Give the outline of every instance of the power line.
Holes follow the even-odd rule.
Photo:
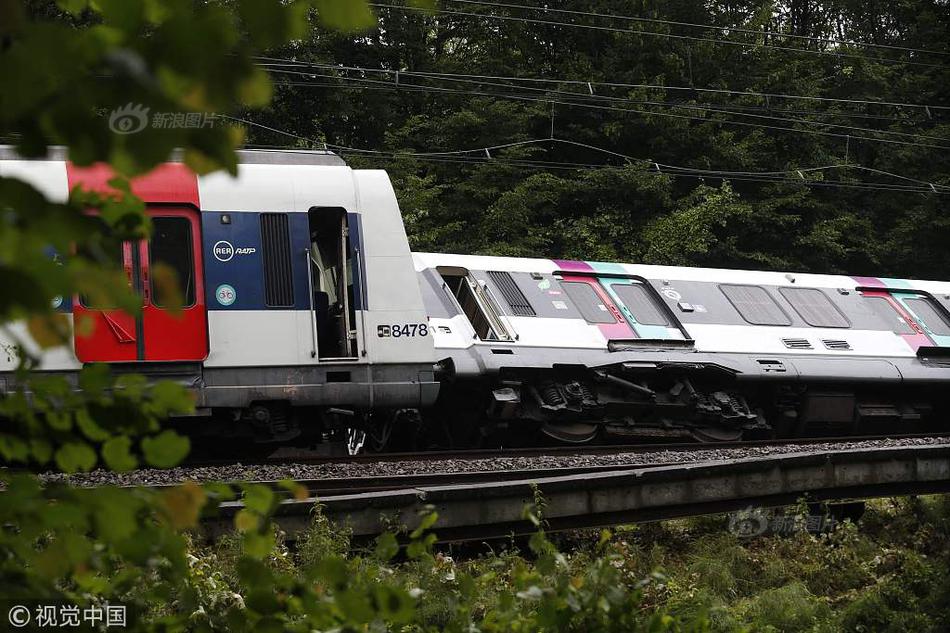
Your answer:
[[[510,8],[560,14],[612,19],[617,20],[662,24],[709,30],[745,33],[755,35],[766,35],[828,44],[866,47],[943,56],[950,56],[950,52],[883,44],[878,44],[853,40],[845,40],[793,34],[776,31],[750,29],[742,27],[724,26],[676,21],[652,18],[571,10],[509,3],[491,2],[483,0],[445,0],[461,4],[469,4],[502,8]]]
[[[527,83],[558,83],[585,86],[640,89],[654,89],[668,91],[682,91],[704,93],[748,96],[766,99],[784,99],[910,108],[929,110],[950,110],[950,106],[873,100],[869,99],[852,99],[781,93],[748,91],[712,88],[699,88],[688,86],[670,86],[655,84],[641,84],[557,78],[542,78],[454,73],[440,73],[424,71],[398,71],[387,69],[375,69],[340,65],[315,63],[269,57],[256,57],[260,59],[300,66],[316,67],[329,69],[387,73],[387,74],[411,72],[421,76],[444,77],[459,77],[463,78],[507,81]]]
[[[324,76],[341,80],[390,86],[392,90],[398,90],[463,94],[530,102],[559,105],[599,110],[638,114],[698,121],[708,123],[800,133],[850,140],[875,142],[893,144],[922,148],[948,150],[950,146],[936,145],[925,143],[904,141],[890,138],[878,138],[818,130],[771,125],[741,121],[719,119],[633,108],[624,108],[592,103],[578,103],[557,99],[525,96],[473,90],[463,90],[433,86],[421,86],[403,83],[398,86],[386,82],[361,78]],[[282,81],[278,85],[314,87],[306,82],[296,82]],[[853,129],[874,133],[879,132],[851,126],[843,126]],[[737,113],[741,116],[761,117],[763,115],[753,115]],[[729,111],[710,109],[711,111],[729,114]],[[764,117],[794,122],[776,117]],[[821,122],[809,122],[821,126]]]
[[[770,49],[854,59],[867,60],[864,56],[855,54],[814,50],[768,44],[745,43],[715,38],[682,35],[596,25],[582,24],[491,14],[475,13],[444,9],[439,9],[440,14],[534,24],[566,27],[629,34],[729,45],[739,47],[766,48]],[[375,3],[371,2],[367,5],[377,8],[411,12],[429,12],[426,8]],[[905,64],[922,67],[947,68],[946,65],[875,57],[875,61]]]
[[[949,138],[891,130],[878,130],[855,126],[807,120],[798,118],[782,117],[745,112],[738,112],[724,108],[693,104],[679,104],[647,100],[637,100],[621,97],[593,94],[592,89],[589,93],[580,93],[532,87],[516,87],[520,90],[578,98],[584,101],[605,101],[617,103],[629,103],[707,112],[713,112],[788,123],[798,123],[808,125],[816,125],[871,134],[899,136],[940,141],[950,141]],[[505,88],[517,88],[513,86],[479,80],[457,79],[447,79],[431,77],[426,74],[407,71],[379,71],[367,68],[357,68],[363,72],[377,72],[444,81],[483,85]],[[310,76],[310,73],[280,69],[270,69],[271,72]],[[363,78],[338,77],[343,80],[358,81]],[[950,150],[950,146],[938,146]],[[333,77],[325,75],[314,76]]]
[[[629,164],[639,163],[654,167],[657,174],[703,178],[708,177],[742,181],[782,182],[812,186],[839,186],[847,188],[945,194],[950,192],[950,187],[863,166],[838,164],[780,171],[760,172],[716,170],[700,169],[666,164],[627,155],[584,143],[557,138],[534,139],[478,148],[438,152],[415,152],[362,149],[328,143],[315,143],[328,149],[368,156],[381,156],[440,162],[484,163],[491,161],[533,168],[591,169],[614,168],[619,166],[602,164],[529,161],[491,156],[490,151],[547,142],[551,142],[584,148],[625,160]],[[886,183],[807,180],[803,174],[833,169],[857,169],[925,185],[921,187]],[[226,118],[312,144],[312,139],[242,118],[221,115]],[[781,178],[790,174],[797,174],[799,179]],[[471,156],[467,154],[485,154],[485,156]]]

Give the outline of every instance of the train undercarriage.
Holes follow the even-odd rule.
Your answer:
[[[428,409],[403,408],[368,412],[344,408],[293,407],[287,402],[260,402],[247,409],[216,413],[206,427],[216,439],[226,435],[241,437],[263,447],[279,444],[336,445],[352,455],[361,452],[395,452],[453,448],[505,447],[562,444],[692,441],[706,442],[777,438],[906,434],[934,429],[946,407],[932,388],[841,383],[807,383],[737,380],[735,375],[705,367],[646,368],[623,364],[598,368],[565,365],[543,370],[525,369],[504,371],[493,379],[445,380],[435,406]]]

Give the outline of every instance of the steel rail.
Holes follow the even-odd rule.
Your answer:
[[[553,476],[576,476],[629,469],[641,470],[675,465],[680,462],[657,462],[659,463],[608,465],[604,464],[549,468],[541,467],[510,470],[462,471],[433,473],[429,472],[392,475],[348,477],[328,477],[316,479],[300,479],[293,482],[306,489],[310,497],[316,499],[343,494],[359,494],[384,491],[419,489],[435,486],[456,485],[470,485],[508,481],[520,481]],[[272,489],[280,496],[289,498],[293,494],[281,480],[248,480],[240,483],[263,485]],[[145,485],[148,489],[163,490],[179,486],[182,482]],[[141,487],[137,485],[122,486],[129,488]]]
[[[805,446],[828,443],[853,443],[867,441],[917,439],[950,439],[950,432],[882,435],[848,436],[701,442],[689,440],[659,443],[645,442],[629,444],[564,445],[542,447],[477,449],[423,450],[416,452],[368,453],[353,456],[317,454],[312,450],[286,449],[283,455],[245,460],[237,459],[225,459],[197,460],[183,465],[187,466],[224,466],[238,463],[249,466],[254,465],[371,463],[413,461],[474,460],[527,457],[588,456],[650,453],[668,451],[686,451],[749,448],[764,448],[800,445]]]
[[[536,528],[522,518],[524,509],[539,493],[545,500],[544,518],[548,530],[576,529],[717,513],[752,506],[788,505],[805,496],[811,501],[950,492],[950,444],[936,446],[831,450],[721,461],[644,467],[624,467],[580,474],[537,476],[516,480],[413,487],[409,489],[363,492],[281,502],[274,518],[291,539],[308,527],[316,504],[332,523],[347,527],[355,538],[369,538],[398,524],[412,530],[419,522],[422,510],[433,509],[440,515],[434,530],[440,542],[465,541],[529,533]],[[216,516],[204,519],[204,531],[211,537],[232,530],[233,515],[243,507],[239,501],[222,503]]]

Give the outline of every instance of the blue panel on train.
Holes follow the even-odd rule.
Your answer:
[[[207,304],[209,310],[260,310],[264,308],[260,221],[259,213],[203,212],[202,225]]]

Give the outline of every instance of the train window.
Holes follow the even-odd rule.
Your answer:
[[[536,316],[536,313],[525,296],[515,282],[510,273],[503,271],[486,271],[489,277],[499,289],[502,295],[508,304],[513,315],[518,316]]]
[[[149,266],[152,271],[150,276],[151,292],[151,303],[157,307],[166,307],[167,303],[162,292],[156,290],[155,283],[156,277],[155,270],[159,265],[175,272],[183,302],[182,307],[189,307],[195,305],[195,269],[193,257],[193,241],[190,221],[183,217],[152,217],[153,230],[149,243],[150,262]]]
[[[670,321],[661,311],[645,287],[641,284],[634,284],[618,283],[610,285],[613,291],[630,312],[637,323],[644,325],[652,325],[667,326],[671,325]]]
[[[910,326],[889,300],[883,297],[875,296],[867,297],[866,295],[865,300],[869,302],[874,311],[882,318],[895,333],[911,335],[915,333],[914,329]]]
[[[477,280],[472,277],[467,269],[452,267],[438,267],[438,271],[442,277],[445,289],[452,295],[461,311],[465,314],[471,324],[476,335],[479,339],[492,341],[505,340],[511,340],[512,336],[507,330],[496,312],[492,307],[490,299]]]
[[[607,307],[594,290],[589,283],[560,281],[561,287],[588,323],[614,323],[617,321]]]
[[[787,315],[764,288],[758,286],[744,285],[720,285],[721,290],[737,310],[742,318],[751,324],[757,325],[780,326],[786,326],[791,325],[791,321]]]
[[[269,307],[290,307],[294,305],[294,293],[288,216],[284,213],[263,213],[260,217],[262,241],[262,252],[264,272],[264,285],[265,305]]]
[[[105,251],[94,252],[86,249],[80,249],[79,253],[83,256],[106,266],[107,261],[120,270],[125,266],[125,252],[128,242],[108,242]],[[111,301],[105,302],[101,300],[105,297],[91,297],[83,294],[79,296],[80,305],[87,308],[100,309],[98,310],[117,308]],[[130,290],[136,288],[138,275],[135,267],[131,267],[136,278],[134,283],[132,279],[128,280]],[[136,250],[138,242],[136,242],[132,250]]]
[[[929,299],[922,297],[916,297],[914,298],[904,298],[903,303],[913,312],[915,317],[933,334],[939,336],[950,336],[950,324]]]
[[[823,291],[813,288],[788,288],[779,288],[779,291],[806,323],[814,327],[837,328],[850,328],[850,322],[831,301]]]

